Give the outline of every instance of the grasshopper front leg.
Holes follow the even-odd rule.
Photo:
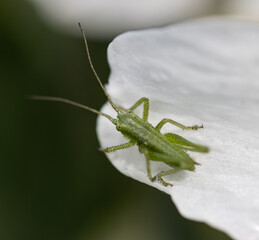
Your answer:
[[[149,109],[149,99],[145,97],[144,97],[140,99],[130,108],[128,109],[133,111],[136,108],[143,103],[144,105],[142,118],[144,121],[148,121]]]
[[[133,146],[136,144],[134,141],[128,141],[130,142],[119,145],[110,147],[104,149],[100,149],[100,150],[105,152],[108,153],[113,152],[119,150],[125,149]]]

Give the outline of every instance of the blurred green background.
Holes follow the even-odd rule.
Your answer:
[[[0,47],[1,51],[0,90],[1,161],[0,174],[0,239],[52,240],[56,239],[69,240],[107,240],[132,239],[136,240],[173,239],[229,239],[226,235],[211,228],[204,224],[186,220],[179,215],[169,196],[154,189],[124,176],[116,170],[102,153],[98,151],[99,145],[96,135],[96,115],[65,104],[25,100],[25,95],[30,94],[61,96],[99,109],[106,100],[95,80],[88,64],[82,37],[75,37],[59,32],[44,24],[33,7],[25,1],[2,0],[0,4]],[[106,82],[109,75],[109,69],[106,57],[107,46],[112,39],[105,41],[89,39],[89,43],[93,61],[102,80]],[[75,21],[75,28],[79,27]]]

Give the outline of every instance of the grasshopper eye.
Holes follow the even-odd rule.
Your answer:
[[[127,110],[127,113],[133,113],[133,110],[129,110],[131,109]]]
[[[122,127],[122,123],[121,125],[120,123],[116,125],[116,129],[119,131],[120,131]]]

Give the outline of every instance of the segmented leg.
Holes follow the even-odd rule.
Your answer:
[[[146,121],[148,120],[149,110],[149,99],[145,97],[144,97],[140,99],[130,108],[128,109],[134,111],[132,110],[136,109],[136,108],[143,103],[144,105],[143,113],[142,118],[145,122]]]
[[[153,180],[151,172],[150,163],[150,159],[149,159],[147,154],[144,154],[146,159],[147,174],[151,182],[152,181],[153,183]]]
[[[149,153],[144,153],[146,160],[147,173],[148,177],[149,178],[151,182],[153,182],[157,179],[165,186],[170,186],[172,187],[173,185],[164,181],[162,178],[162,176],[170,174],[179,170],[174,169],[167,171],[161,172],[155,176],[153,178],[152,175],[150,165],[150,160],[148,154]]]
[[[130,142],[119,145],[110,147],[103,149],[99,149],[102,151],[107,152],[105,153],[113,152],[117,150],[125,149],[133,146],[136,144],[134,141],[128,141]]]
[[[170,186],[172,187],[173,185],[164,181],[162,177],[162,176],[169,175],[178,171],[182,169],[175,168],[167,171],[163,171],[159,173],[154,177],[153,177],[152,181],[155,181],[157,179],[165,186]]]
[[[162,120],[157,124],[157,126],[155,128],[160,131],[164,124],[169,123],[170,123],[184,130],[196,130],[200,128],[203,128],[203,125],[199,126],[198,125],[188,126],[183,125],[173,120],[166,118]]]
[[[171,133],[167,133],[163,135],[168,139],[168,140],[174,144],[175,144],[185,150],[196,152],[203,152],[205,153],[209,151],[208,147],[201,145],[200,145],[193,143],[186,139],[176,134]]]

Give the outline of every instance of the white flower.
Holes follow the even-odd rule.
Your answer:
[[[111,44],[108,51],[111,73],[107,89],[114,102],[125,107],[129,107],[142,97],[148,97],[150,101],[150,109],[149,122],[155,125],[162,119],[167,117],[186,125],[204,124],[204,128],[197,131],[183,131],[169,124],[165,125],[162,132],[174,132],[194,142],[209,146],[211,151],[207,154],[195,153],[189,153],[201,165],[196,167],[196,172],[181,171],[163,178],[174,185],[172,188],[163,186],[158,182],[151,183],[147,176],[144,155],[139,153],[137,147],[106,154],[115,167],[124,174],[170,194],[180,213],[187,218],[204,222],[227,233],[233,238],[251,240],[259,239],[259,87],[259,24],[250,22],[220,19],[204,19],[174,25],[159,29],[153,29],[126,33],[116,38]],[[117,145],[127,141],[106,118],[99,117],[97,131],[102,148]],[[169,168],[162,163],[153,162],[151,166],[153,175],[160,171]],[[101,111],[112,115],[117,116],[107,102]],[[137,112],[141,113],[141,106]]]

